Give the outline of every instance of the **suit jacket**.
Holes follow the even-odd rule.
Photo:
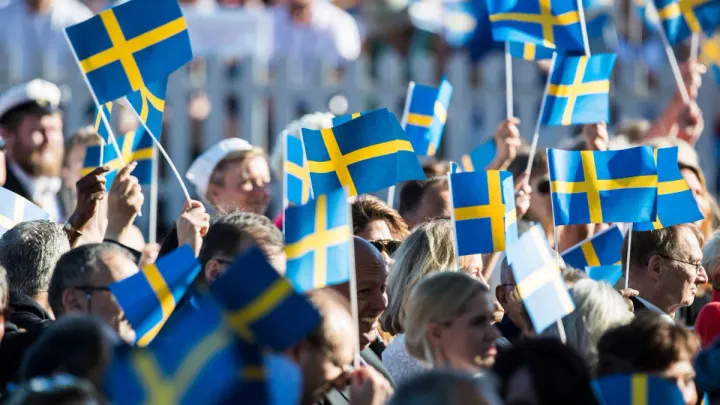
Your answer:
[[[383,365],[380,359],[369,347],[360,352],[361,357],[366,363],[374,368],[386,378],[393,388],[395,388],[395,383],[387,370]],[[340,391],[334,388],[325,394],[324,398],[315,405],[344,405],[349,404],[350,395],[349,388]]]
[[[66,219],[70,217],[74,209],[75,202],[75,196],[73,190],[68,189],[63,183],[59,192],[58,193],[58,201],[61,213]],[[25,188],[9,167],[9,162],[6,158],[6,181],[3,187],[17,194],[30,201],[32,201],[30,193]]]

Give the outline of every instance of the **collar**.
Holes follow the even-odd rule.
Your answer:
[[[10,161],[8,165],[9,169],[21,184],[33,201],[41,201],[44,196],[57,194],[61,187],[62,183],[59,177],[55,177],[41,176],[33,178],[17,165],[14,161]]]
[[[674,323],[674,321],[672,317],[653,304],[646,300],[638,296],[634,297],[643,304],[646,308],[646,309],[651,311],[661,316],[662,318]]]

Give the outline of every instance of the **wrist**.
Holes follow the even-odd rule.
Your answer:
[[[105,234],[106,239],[114,240],[119,242],[125,237],[126,237],[135,220],[136,214],[129,217],[130,218],[125,217],[119,220],[112,217],[108,218],[108,225]]]

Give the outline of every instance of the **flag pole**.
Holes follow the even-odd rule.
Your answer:
[[[505,64],[506,96],[506,116],[508,120],[514,116],[513,85],[512,56],[510,52],[510,42],[506,40],[505,45]]]
[[[533,137],[532,145],[529,153],[529,157],[527,166],[525,171],[528,175],[528,180],[530,177],[532,165],[536,151],[539,137],[539,133],[541,128],[541,121],[543,116],[546,103],[547,95],[550,84],[556,58],[557,53],[553,53],[551,61],[551,66],[548,72],[548,76],[539,112]]]
[[[581,30],[583,41],[584,50],[587,57],[591,56],[591,52],[589,42],[586,23],[585,18],[583,5],[582,0],[577,0],[578,13],[580,22]]]
[[[154,144],[152,149],[151,172],[150,196],[149,219],[149,224],[148,235],[149,243],[157,243],[157,235],[158,193],[159,171],[157,147]]]
[[[286,211],[289,205],[287,188],[288,186],[287,166],[288,152],[288,146],[287,137],[291,135],[283,130],[283,136],[282,140],[283,146],[282,186],[282,201],[281,224],[281,230],[284,237],[285,233]],[[302,189],[301,194],[302,196]]]
[[[360,339],[359,326],[359,318],[357,294],[357,283],[355,266],[354,247],[354,237],[352,232],[353,226],[351,205],[346,202],[346,208],[348,213],[349,223],[349,248],[350,278],[350,296],[351,312],[355,328],[355,337],[357,345],[357,355],[354,356],[353,364],[354,368],[359,366]],[[344,187],[346,191],[346,193],[348,188]]]
[[[689,59],[692,61],[698,61],[700,33],[694,33],[691,35],[691,39],[690,54]]]
[[[82,76],[87,86],[95,104],[100,114],[102,120],[108,132],[109,138],[117,154],[122,166],[126,166],[124,160],[111,127],[103,109],[87,77],[83,71],[75,50],[70,41],[66,30],[63,28],[63,33],[66,41],[71,51]]]
[[[677,59],[675,55],[661,21],[658,19],[656,23],[656,27],[663,45],[666,54],[681,97],[685,105],[689,105],[690,101],[689,95],[684,83]],[[657,14],[657,11],[652,1],[646,1],[646,8],[652,7],[652,11]]]
[[[404,132],[406,129],[409,112],[411,98],[414,90],[415,85],[415,81],[410,81],[408,85],[408,89],[406,95],[406,100],[403,111],[400,124]],[[393,185],[388,188],[388,193],[386,198],[386,202],[389,207],[393,209],[396,186]]]
[[[160,142],[155,135],[148,127],[146,122],[142,120],[138,113],[134,108],[130,108],[130,109],[138,119],[143,127],[147,130],[153,140],[154,144],[163,156],[176,177],[183,192],[185,196],[187,201],[190,202],[191,200],[189,193],[183,180],[177,169]]]
[[[554,203],[551,194],[551,207],[553,214],[552,222],[553,226],[553,230],[554,248],[556,264],[559,272],[560,270],[560,263],[559,242],[558,231],[554,216],[555,211],[554,208]],[[566,332],[564,326],[562,322],[562,318],[556,320],[556,325],[558,330],[558,334],[560,339],[563,344],[566,344],[567,340]],[[550,162],[548,158],[548,172],[550,172]]]
[[[451,206],[451,219],[453,227],[453,231],[454,235],[453,240],[453,245],[455,260],[455,266],[457,271],[461,270],[460,269],[459,260],[459,254],[457,234],[455,217],[454,210],[454,202],[452,184],[451,174],[450,171],[447,175],[448,182],[449,194]]]
[[[629,288],[629,280],[630,260],[630,256],[631,246],[633,227],[633,223],[629,223],[628,238],[628,245],[626,257],[625,276],[625,289]]]

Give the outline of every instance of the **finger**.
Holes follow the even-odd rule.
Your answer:
[[[511,124],[518,125],[521,123],[520,119],[516,117],[511,117],[507,119],[507,122]]]
[[[133,161],[128,164],[124,167],[120,169],[116,177],[122,179],[130,175],[130,174],[137,166],[137,162]]]

